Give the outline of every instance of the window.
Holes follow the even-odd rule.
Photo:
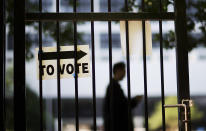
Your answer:
[[[77,12],[90,12],[91,9],[90,4],[90,0],[78,0]]]
[[[121,47],[120,40],[120,34],[116,33],[117,34],[112,34],[112,48],[120,48]],[[100,37],[101,43],[100,47],[103,48],[109,48],[108,34],[101,34]]]
[[[111,11],[114,12],[120,12],[124,5],[124,0],[111,0]],[[107,12],[108,10],[108,5],[107,0],[100,0],[100,11],[103,12]]]
[[[39,42],[38,35],[37,34],[33,34],[29,33],[30,34],[26,34],[25,38],[26,40],[26,44],[30,44],[32,46],[38,46],[38,40]]]
[[[73,7],[69,4],[72,3],[68,0],[60,0],[60,9],[64,12],[72,12],[73,11]]]
[[[50,0],[42,0],[42,7],[43,11],[47,11],[45,12],[50,11],[51,11],[52,7],[52,1]]]
[[[27,0],[25,1],[26,7],[25,5],[26,12],[38,12],[39,11],[38,7],[39,1],[37,0]]]
[[[78,39],[78,44],[83,45],[91,45],[91,34],[83,34],[82,36],[82,40]]]
[[[77,12],[90,12],[91,8],[90,7],[90,0],[78,0],[77,3]],[[61,9],[63,12],[73,12],[73,6],[72,2],[71,2],[67,0],[62,0],[60,1]]]
[[[13,35],[11,35],[9,34],[7,38],[8,40],[7,39],[8,43],[7,49],[9,50],[13,50],[13,46],[14,40]]]

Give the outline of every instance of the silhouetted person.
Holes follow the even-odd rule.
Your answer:
[[[128,115],[128,100],[126,96],[124,94],[119,83],[118,82],[124,78],[125,74],[125,64],[122,62],[115,64],[113,68],[113,79],[111,83],[109,83],[104,101],[103,109],[104,121],[104,127],[105,131],[133,131],[134,127],[133,128],[132,114],[129,118]],[[142,96],[136,96],[135,98],[131,99],[131,109],[135,107],[140,99],[141,101]],[[129,128],[130,126],[130,130]]]

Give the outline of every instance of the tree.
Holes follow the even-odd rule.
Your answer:
[[[38,131],[40,128],[39,117],[40,119],[39,106],[39,99],[38,95],[31,90],[27,84],[26,86],[26,108],[25,106],[26,112],[26,120],[27,130],[30,131]],[[8,68],[6,71],[6,88],[5,92],[6,96],[6,102],[5,106],[6,112],[6,129],[10,131],[12,131],[14,127],[14,116],[13,111],[14,113],[13,100],[13,67],[8,67]],[[47,113],[45,109],[43,109],[44,119],[45,120],[43,121],[48,120],[50,121],[50,125],[54,127],[54,118],[50,115]],[[45,123],[44,121],[44,129],[46,128]],[[43,105],[45,105],[44,103]]]
[[[74,43],[73,38],[74,34],[73,23],[71,22],[63,22],[61,23],[60,24],[60,45],[71,45]],[[6,18],[6,22],[9,28],[8,29],[8,35],[12,36],[13,38],[14,31],[13,33],[14,27],[14,21],[13,16],[14,8],[14,0],[7,0],[6,3],[6,14],[7,14]],[[52,41],[56,41],[57,39],[57,33],[56,22],[43,22],[43,29],[42,27],[43,32],[43,36],[49,37],[50,38],[54,40]],[[31,36],[32,32],[26,32],[26,60],[29,60],[33,58],[34,56],[32,49],[33,49],[35,43],[38,43],[38,41],[33,42]],[[33,0],[25,0],[26,2],[26,12],[36,12],[39,10],[38,7],[38,2]],[[38,24],[35,22],[26,22],[26,24],[25,26],[29,28],[33,28],[36,31],[38,31]],[[83,42],[83,38],[82,37],[83,33],[79,32],[77,34],[78,42]],[[73,1],[69,0],[68,3],[68,8],[72,8],[73,2]],[[82,24],[84,22],[78,22],[78,24]],[[78,1],[77,3],[77,7],[79,5]],[[44,9],[43,10],[44,12]]]
[[[205,11],[206,5],[206,1],[204,0],[190,0],[187,4],[187,12],[188,10],[187,19],[188,41],[188,51],[190,51],[195,48],[201,46],[206,47],[206,9]],[[73,26],[71,22],[66,22],[61,24],[60,37],[60,44],[62,45],[73,44]],[[13,35],[13,0],[7,0],[7,4],[6,8],[7,14],[6,21],[9,27],[9,31],[8,35]],[[47,36],[51,38],[56,42],[57,34],[55,23],[56,22],[48,22],[44,24],[43,29],[43,35]],[[167,33],[163,34],[163,47],[167,49],[170,49],[175,47],[175,35],[174,31],[171,30]],[[148,12],[159,12],[159,5],[160,7],[158,0],[145,0],[145,11]],[[34,56],[32,50],[33,43],[28,32],[27,31],[26,48],[26,60],[31,60]],[[129,11],[133,11],[137,10],[141,11],[141,7],[139,3],[138,5],[136,0],[128,0],[128,7]],[[26,4],[29,9],[27,7],[27,11],[38,11],[38,2],[36,2],[32,0],[26,0]],[[162,11],[164,12],[168,11],[168,6],[170,5],[174,5],[174,0],[162,0]],[[25,24],[29,27],[33,27],[36,30],[38,30],[38,25],[33,22],[28,22]],[[79,41],[83,43],[83,41],[82,37],[83,33],[78,32],[77,36]],[[158,33],[154,35],[154,40],[158,42],[160,37]],[[68,9],[72,6],[74,1],[73,0],[69,0],[68,3]],[[195,34],[196,29],[197,27],[200,32],[197,34]],[[121,11],[125,11],[125,7],[123,7]],[[77,5],[79,4],[77,0]],[[198,24],[199,26],[196,25]]]
[[[206,2],[205,0],[191,0],[187,1],[187,22],[188,40],[187,47],[188,51],[190,51],[195,48],[201,46],[206,47]],[[175,35],[174,31],[170,30],[169,29],[168,33],[163,34],[163,47],[167,49],[170,49],[175,47]],[[159,6],[160,8],[159,1],[160,0],[144,0],[145,2],[145,11],[148,12],[159,12]],[[129,0],[129,11],[132,11],[137,10],[141,11],[141,5],[134,2],[136,0]],[[163,12],[167,12],[168,11],[168,7],[169,5],[173,5],[174,7],[174,0],[162,0],[162,10]],[[159,34],[155,34],[154,36],[154,40],[158,43],[160,38]],[[196,31],[199,33],[194,33]],[[198,29],[199,31],[199,32],[197,31]]]
[[[160,100],[155,106],[154,112],[152,114],[149,118],[149,124],[150,130],[155,131],[160,130],[162,127],[162,104]],[[174,130],[177,129],[178,119],[178,112],[177,108],[166,108],[165,111],[166,127],[168,129]],[[203,118],[204,114],[195,106],[197,105],[193,105],[191,108],[191,117],[193,122],[202,118]],[[167,97],[165,100],[165,104],[167,105],[176,104],[177,102],[177,98],[174,96],[170,96],[172,97]]]

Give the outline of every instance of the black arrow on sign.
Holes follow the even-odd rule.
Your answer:
[[[39,60],[41,56],[41,60],[54,60],[58,58],[58,54],[59,55],[59,59],[74,59],[75,57],[74,51],[60,51],[62,52],[57,53],[59,52],[47,52],[39,53],[38,58]],[[85,56],[86,55],[88,54],[84,52],[80,50],[81,51],[77,51],[77,60],[78,60]]]

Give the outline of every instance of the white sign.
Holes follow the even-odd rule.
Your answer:
[[[61,58],[60,59],[60,78],[74,78],[75,76],[75,69],[74,60],[75,62],[74,55],[74,46],[60,46],[60,52],[58,56],[57,52],[57,48],[55,47],[43,47],[42,50],[43,52],[41,56],[42,62],[42,80],[55,79],[57,78],[57,57]],[[77,69],[78,77],[88,77],[90,76],[90,72],[89,55],[89,45],[78,45],[77,48]],[[38,48],[36,48],[36,53],[37,73],[37,77],[39,80],[39,57],[40,57]]]
[[[130,55],[135,54],[142,55],[143,53],[143,38],[142,25],[142,21],[128,21],[129,43],[129,51]],[[152,40],[151,25],[149,21],[146,21],[145,24],[146,46],[146,55],[148,55],[148,56],[152,54]],[[123,55],[126,56],[126,30],[125,21],[120,21],[120,32],[121,44]]]

